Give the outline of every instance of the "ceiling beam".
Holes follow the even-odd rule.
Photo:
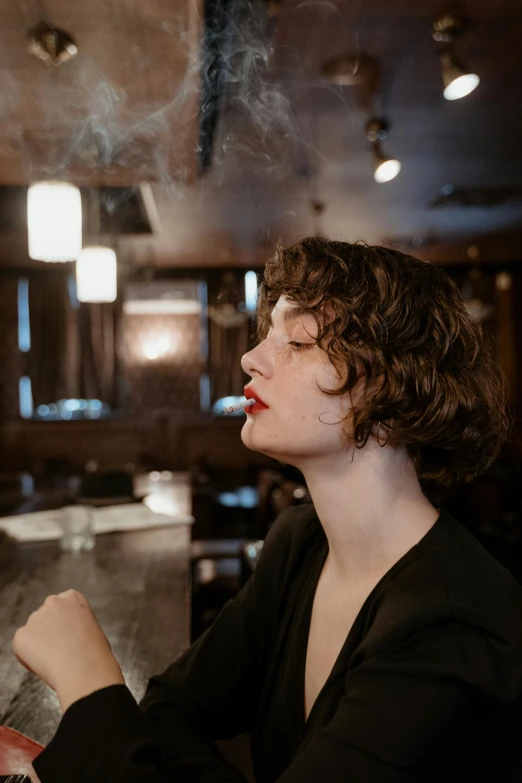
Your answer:
[[[220,267],[261,268],[273,255],[274,250],[271,246],[255,247],[248,249],[237,246],[227,234],[218,232],[204,242],[173,250],[169,245],[168,239],[160,244],[153,237],[122,237],[119,242],[120,254],[132,266],[158,268],[197,268]],[[467,241],[440,242],[428,248],[413,249],[394,245],[394,248],[420,259],[441,266],[471,266],[513,264],[522,264],[520,249],[522,242],[522,229],[518,232],[479,237]],[[0,268],[42,268],[42,263],[28,258],[27,237],[0,234]],[[470,257],[468,253],[470,247],[478,249],[478,256]],[[209,254],[209,242],[213,248],[213,252]]]

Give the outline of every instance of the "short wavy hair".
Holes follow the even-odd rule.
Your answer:
[[[281,295],[315,317],[318,327],[317,343],[326,352],[337,371],[341,384],[336,390],[320,390],[331,395],[362,392],[352,407],[353,439],[357,448],[363,448],[380,421],[392,445],[405,447],[418,477],[446,487],[459,480],[469,482],[486,471],[498,456],[512,426],[508,382],[493,358],[492,347],[480,324],[469,315],[457,285],[442,268],[393,250],[360,242],[352,244],[316,236],[303,239],[287,249],[279,244],[272,259],[266,265],[258,297],[256,316],[257,338],[263,340],[268,332],[270,312]]]

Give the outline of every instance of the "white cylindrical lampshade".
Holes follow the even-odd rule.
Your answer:
[[[48,262],[63,262],[75,260],[81,251],[82,243],[82,215],[80,190],[75,186],[68,183],[50,181],[35,183],[29,187],[27,204],[28,224],[29,255],[32,259]]]
[[[110,247],[96,246],[91,246],[83,249],[78,257],[76,266],[77,274],[77,297],[80,302],[113,302],[117,295],[117,274],[116,253]]]

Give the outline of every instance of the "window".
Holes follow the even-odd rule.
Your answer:
[[[31,347],[30,322],[29,317],[29,282],[27,278],[20,278],[18,284],[18,343],[20,351],[25,353],[29,351]]]
[[[88,419],[93,420],[103,418],[110,414],[110,406],[96,399],[84,400],[86,399],[65,399],[59,401],[43,405],[39,405],[33,415],[34,418],[46,421],[69,420]]]
[[[22,376],[19,381],[19,397],[20,415],[24,418],[31,418],[33,415],[33,402],[30,377],[26,376]]]
[[[48,421],[84,419],[94,420],[108,416],[112,412],[109,405],[97,399],[63,399],[39,405],[34,409],[31,379],[28,375],[23,375],[19,380],[19,406],[21,418]],[[31,350],[31,337],[29,299],[29,280],[21,277],[18,282],[18,344],[20,352],[27,353]],[[70,306],[74,309],[81,307],[76,295],[76,282],[72,274],[67,280]]]

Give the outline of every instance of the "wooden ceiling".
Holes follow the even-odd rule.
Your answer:
[[[269,4],[216,0],[212,7],[226,9],[229,34],[224,37],[220,77],[227,90],[220,106],[210,170],[198,175],[197,162],[208,82],[216,65],[205,48],[200,7],[191,0],[107,0],[103,3],[51,0],[0,0],[3,24],[0,30],[0,185],[26,184],[33,179],[58,173],[81,185],[147,186],[147,211],[154,234],[118,237],[120,253],[133,263],[160,266],[261,265],[279,237],[288,243],[316,230],[339,239],[394,245],[437,263],[518,262],[522,235],[522,169],[520,80],[522,76],[522,4],[517,0],[476,0],[454,7],[468,22],[455,50],[482,78],[474,93],[454,103],[443,99],[440,62],[430,33],[433,21],[445,7],[437,0],[274,0]],[[27,53],[25,35],[43,16],[75,37],[80,54],[59,68],[48,67]],[[358,87],[338,87],[322,75],[322,65],[336,56],[362,53],[377,59],[381,74],[379,90],[370,96]],[[385,116],[391,127],[383,149],[403,163],[397,179],[381,185],[374,182],[364,125],[371,114]],[[27,264],[26,236],[16,220],[12,227],[0,228],[0,264]],[[433,206],[442,193],[451,194],[451,188],[466,191],[457,203]]]
[[[183,0],[147,0],[146,4],[128,0],[108,0],[102,3],[60,0],[2,0],[2,48],[1,79],[0,176],[2,184],[21,184],[43,176],[64,174],[77,184],[134,185],[139,180],[157,178],[159,161],[167,177],[189,180],[195,176],[195,146],[193,142],[197,129],[199,35],[201,26],[197,4]],[[27,52],[27,35],[43,18],[47,22],[72,34],[79,48],[78,56],[58,67],[47,65]]]

